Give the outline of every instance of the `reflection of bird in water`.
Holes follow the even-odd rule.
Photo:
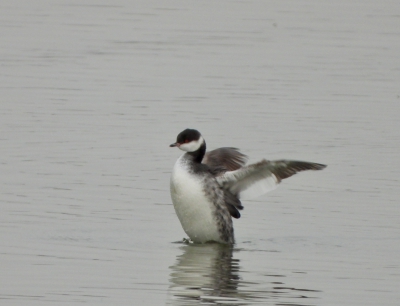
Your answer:
[[[167,305],[180,306],[201,305],[235,305],[264,304],[268,301],[269,306],[273,300],[276,305],[292,305],[305,306],[311,304],[304,304],[304,299],[312,298],[318,290],[303,289],[287,286],[283,281],[285,277],[289,276],[266,271],[246,271],[246,280],[242,279],[243,272],[238,259],[233,258],[233,252],[248,252],[252,250],[235,249],[230,245],[213,243],[211,244],[191,244],[180,247],[183,253],[177,256],[176,262],[171,268],[169,294]]]
[[[239,260],[232,258],[232,246],[217,244],[213,244],[195,245],[193,244],[182,247],[184,251],[182,255],[178,256],[176,264],[171,267],[170,304],[175,305],[190,305],[190,300],[197,304],[200,300],[213,302],[222,301],[237,301],[238,295],[237,289],[239,280]]]
[[[197,130],[186,129],[177,136],[177,141],[170,146],[177,147],[186,152],[177,161],[174,167],[171,178],[171,195],[175,210],[184,230],[193,242],[202,243],[213,241],[228,244],[234,244],[234,237],[232,221],[231,217],[240,218],[239,210],[243,209],[240,199],[247,196],[254,197],[274,189],[281,180],[289,177],[300,171],[309,170],[321,170],[327,166],[310,162],[287,160],[270,161],[264,160],[257,163],[245,166],[247,157],[233,148],[221,148],[206,153],[206,144],[204,139]]]

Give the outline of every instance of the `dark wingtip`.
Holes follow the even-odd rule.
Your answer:
[[[231,216],[234,218],[239,219],[241,216],[240,212],[236,210],[233,214],[231,212]]]
[[[279,183],[281,179],[285,179],[299,172],[309,170],[321,170],[327,167],[327,165],[317,163],[300,161],[288,160],[280,160],[282,161],[272,162],[274,164],[272,172],[277,178]],[[259,163],[263,163],[267,165],[271,162],[267,161],[262,161]]]
[[[316,163],[314,164],[315,166],[315,170],[321,170],[327,167],[328,166],[324,164],[320,164]]]

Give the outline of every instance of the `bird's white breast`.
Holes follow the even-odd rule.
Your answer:
[[[201,243],[209,241],[221,241],[214,214],[215,209],[212,202],[207,197],[203,188],[203,180],[208,178],[194,173],[190,170],[188,161],[182,156],[176,162],[172,172],[170,188],[172,201],[177,215],[185,232],[194,242]]]

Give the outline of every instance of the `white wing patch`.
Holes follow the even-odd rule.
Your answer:
[[[273,174],[269,166],[270,162],[263,160],[263,161],[243,167],[237,170],[225,172],[224,174],[216,178],[217,182],[224,188],[228,190],[235,195],[242,199],[250,199],[261,195],[275,189],[279,183],[280,180]]]
[[[256,182],[254,183],[246,189],[241,191],[239,194],[239,198],[241,199],[248,200],[256,198],[277,188],[279,183],[278,182],[275,176],[275,175],[272,174],[271,176],[264,179]]]

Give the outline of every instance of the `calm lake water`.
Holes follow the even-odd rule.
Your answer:
[[[398,1],[166,1],[3,1],[0,5],[0,170],[0,295],[1,305],[253,305],[399,305],[400,266],[399,152],[400,146],[400,5]],[[329,164],[325,171],[302,173],[284,181],[278,189],[253,201],[245,201],[241,220],[235,220],[236,245],[232,248],[215,245],[186,245],[181,242],[185,235],[175,214],[169,195],[169,179],[172,167],[181,152],[168,147],[186,127],[200,129],[210,149],[234,145],[250,156],[250,160],[289,158]]]

